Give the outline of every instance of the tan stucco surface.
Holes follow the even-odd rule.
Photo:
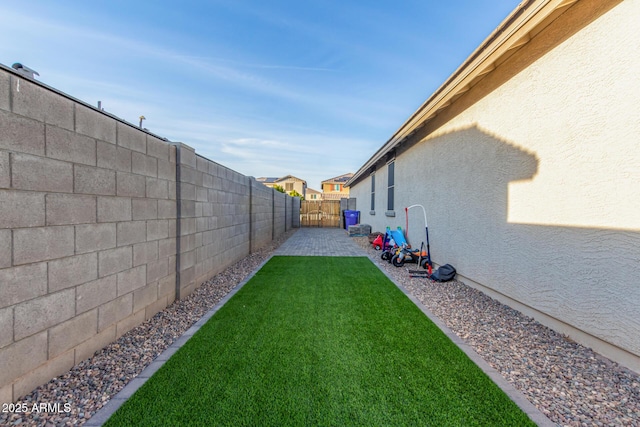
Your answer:
[[[379,167],[376,173],[376,215],[370,215],[370,178],[362,180],[351,189],[364,223],[372,224],[374,231],[405,224],[404,207],[420,202],[427,210],[433,261],[453,264],[461,275],[523,305],[519,308],[630,367],[640,371],[640,193],[640,40],[636,30],[640,17],[640,0],[625,0],[606,12],[596,14],[584,25],[592,1],[579,2],[545,30],[452,106],[451,110],[424,131],[424,140],[405,151],[398,150],[395,168],[395,217],[386,217],[386,166]],[[425,238],[422,213],[412,209],[409,217],[410,241],[417,245]]]

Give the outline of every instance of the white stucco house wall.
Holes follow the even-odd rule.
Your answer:
[[[640,39],[638,31],[640,0],[527,0],[521,4],[355,174],[348,184],[361,212],[361,222],[371,224],[374,230],[405,225],[405,206],[422,203],[427,211],[432,257],[436,264],[450,263],[457,268],[460,279],[579,342],[640,373]],[[409,240],[418,244],[425,239],[422,211],[410,210]]]

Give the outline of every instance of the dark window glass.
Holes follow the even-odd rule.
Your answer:
[[[374,211],[375,209],[375,174],[372,174],[371,177],[371,209],[369,210]]]
[[[394,162],[390,162],[388,165],[388,195],[387,199],[388,203],[387,210],[392,211],[394,210]]]

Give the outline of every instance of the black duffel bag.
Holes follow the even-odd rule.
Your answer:
[[[453,266],[449,264],[445,264],[440,267],[429,276],[429,279],[439,282],[445,282],[454,279],[456,274],[456,270]]]

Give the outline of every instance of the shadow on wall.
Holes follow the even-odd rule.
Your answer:
[[[603,228],[518,224],[508,223],[509,183],[533,180],[539,172],[540,164],[545,160],[515,144],[474,125],[446,133],[432,135],[429,140],[411,147],[411,154],[403,157],[399,151],[396,169],[397,183],[419,181],[403,195],[397,194],[398,201],[413,203],[417,195],[427,209],[431,244],[435,262],[454,264],[459,273],[498,292],[626,351],[640,355],[640,343],[636,338],[640,332],[640,316],[637,310],[640,294],[637,279],[640,275],[640,234],[636,231]],[[412,242],[419,242],[424,238],[412,224],[423,224],[422,213],[409,212]],[[408,175],[423,170],[418,180]]]

